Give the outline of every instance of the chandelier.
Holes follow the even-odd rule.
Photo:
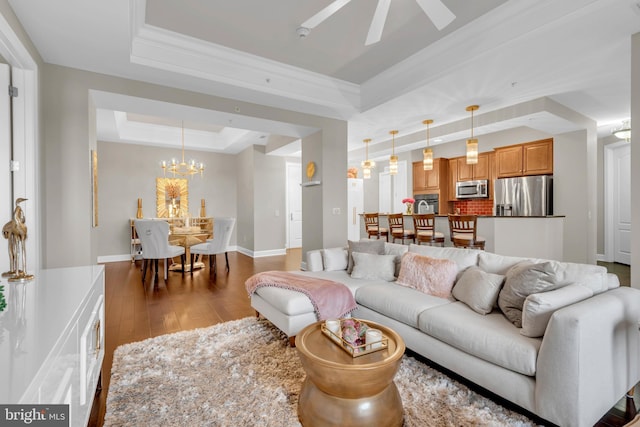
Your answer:
[[[176,159],[172,158],[170,162],[162,161],[161,164],[165,178],[167,171],[175,177],[176,175],[183,176],[192,176],[198,173],[202,176],[205,168],[204,163],[197,163],[193,159],[188,162],[190,163],[185,162],[184,149],[184,121],[181,124],[182,157],[182,160],[179,164]]]
[[[371,169],[375,167],[375,161],[369,159],[368,152],[368,145],[371,140],[370,138],[362,140],[365,144],[366,155],[365,156],[365,160],[361,162],[361,166],[363,171],[363,178],[366,179],[370,179],[371,177]]]

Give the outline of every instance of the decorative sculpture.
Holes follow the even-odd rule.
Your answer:
[[[8,246],[10,262],[10,271],[3,273],[2,277],[9,277],[9,282],[24,282],[34,279],[33,275],[27,274],[26,261],[26,250],[25,241],[27,237],[27,232],[26,219],[20,204],[28,199],[18,198],[15,202],[16,207],[14,208],[13,219],[5,224],[2,229],[3,237],[8,239]]]

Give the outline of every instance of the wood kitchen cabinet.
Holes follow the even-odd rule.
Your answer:
[[[461,182],[464,181],[488,179],[490,178],[489,153],[480,153],[478,156],[478,163],[470,165],[466,163],[466,157],[461,157],[457,158],[457,181]]]
[[[456,193],[456,185],[458,178],[458,158],[449,159],[449,198],[448,196],[449,201],[453,201],[457,200]]]
[[[413,163],[413,190],[414,194],[441,190],[448,188],[448,159],[438,158],[434,160],[432,171],[425,171],[423,168],[423,162],[421,161]]]
[[[517,145],[495,148],[496,174],[498,178],[532,175],[544,175],[553,173],[553,139],[546,139]]]

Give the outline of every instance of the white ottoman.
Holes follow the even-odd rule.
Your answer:
[[[309,298],[304,294],[300,292],[274,287],[265,286],[257,289],[251,296],[251,306],[255,309],[258,316],[262,315],[271,322],[288,336],[290,344],[293,346],[295,342],[295,335],[305,327],[317,321],[316,314]]]

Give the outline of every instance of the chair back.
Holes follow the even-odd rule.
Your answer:
[[[378,231],[379,221],[379,215],[376,211],[376,213],[366,213],[364,214],[365,222],[365,227],[367,232],[371,230],[376,232]]]
[[[435,214],[413,214],[414,227],[416,235],[425,236],[430,236],[430,240],[433,240],[435,236]]]
[[[477,219],[477,215],[455,215],[449,214],[448,218],[451,240],[454,246],[463,246],[465,247],[474,246],[476,242]]]
[[[209,246],[209,254],[215,254],[224,253],[228,251],[229,242],[236,222],[236,218],[214,218],[214,231],[213,238],[208,240]]]
[[[396,233],[403,234],[404,232],[403,214],[401,213],[399,214],[389,214],[388,217],[389,228],[391,233],[392,234]]]
[[[142,245],[143,259],[165,259],[173,256],[169,246],[168,238],[169,236],[169,223],[163,220],[137,219],[134,221],[136,231]]]

